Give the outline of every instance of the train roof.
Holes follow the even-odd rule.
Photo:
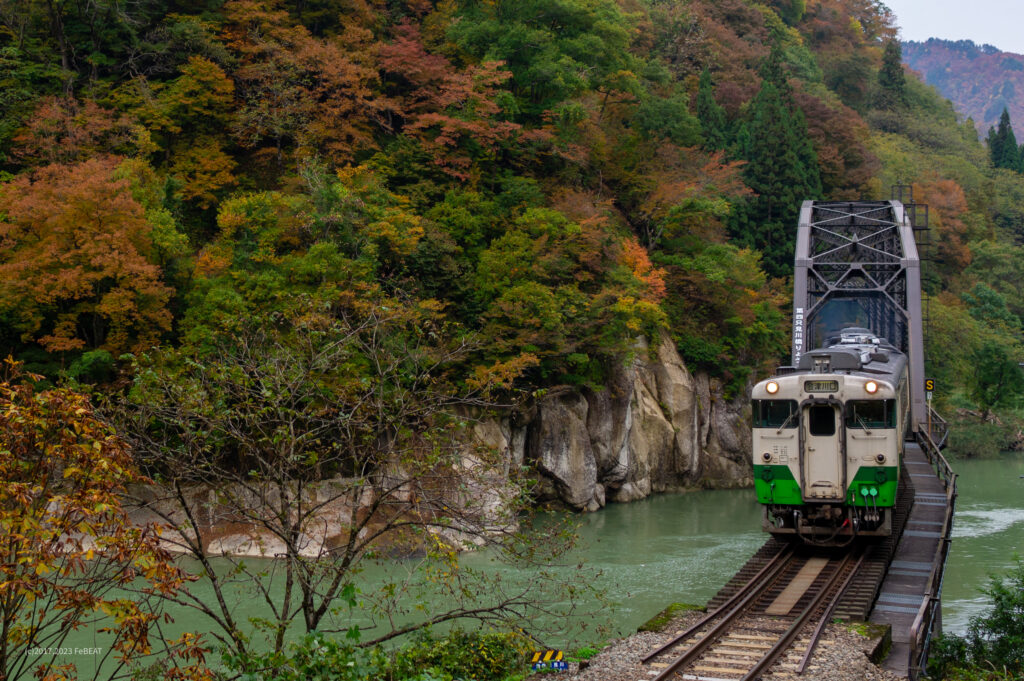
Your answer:
[[[808,351],[801,356],[799,365],[784,373],[847,373],[876,376],[895,382],[903,371],[907,361],[905,355],[883,338],[879,338],[869,330],[857,327],[849,327],[841,331],[838,336],[829,337],[824,347]]]

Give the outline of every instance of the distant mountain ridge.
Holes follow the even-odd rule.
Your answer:
[[[987,134],[988,129],[996,125],[1004,107],[1008,109],[1012,120],[1018,127],[1024,124],[1024,55],[1004,52],[989,44],[978,45],[970,40],[953,41],[932,38],[924,42],[908,41],[902,43],[903,59],[908,66],[919,73],[927,83],[934,86],[946,97],[951,100],[958,111],[974,120],[981,136]]]

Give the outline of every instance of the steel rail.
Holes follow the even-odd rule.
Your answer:
[[[741,615],[746,611],[751,602],[762,595],[773,583],[775,578],[789,565],[788,558],[792,557],[792,549],[790,548],[777,555],[786,554],[786,560],[777,563],[773,558],[772,564],[774,568],[768,572],[756,583],[757,578],[751,581],[753,585],[745,596],[716,624],[700,639],[657,675],[651,681],[665,681],[679,669],[701,654],[716,641],[725,630]],[[678,642],[687,636],[681,634],[674,642]],[[724,610],[724,606],[714,613]],[[689,632],[696,627],[691,627]]]
[[[799,634],[801,629],[812,617],[844,572],[844,568],[848,565],[852,558],[849,553],[843,557],[842,561],[834,573],[821,588],[819,592],[778,641],[752,668],[747,674],[742,677],[741,681],[756,681],[766,669],[772,665],[792,643]]]
[[[764,566],[731,597],[720,606],[671,640],[650,653],[642,659],[642,663],[647,663],[678,643],[688,638],[695,632],[712,620],[727,612],[735,604],[746,595],[765,578],[766,573],[786,560],[791,556],[794,550],[792,546],[785,546],[770,559],[768,563]]]
[[[829,621],[831,615],[839,603],[848,587],[854,578],[859,572],[867,557],[867,552],[863,552],[860,556],[857,563],[840,587],[832,601],[823,614],[810,640],[806,651],[796,669],[796,674],[803,674],[820,639],[825,627]]]

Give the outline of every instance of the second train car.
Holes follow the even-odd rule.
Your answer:
[[[892,517],[900,487],[900,475],[909,411],[909,398],[906,355],[864,328],[845,328],[822,347],[803,354],[797,367],[781,369],[776,376],[755,385],[752,391],[752,433],[754,478],[757,499],[763,506],[763,527],[773,535],[821,545],[844,545],[859,536],[880,537],[892,533]]]

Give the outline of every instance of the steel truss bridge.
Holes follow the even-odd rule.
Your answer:
[[[795,257],[792,362],[796,367],[804,351],[818,347],[845,326],[861,326],[886,339],[908,357],[912,428],[917,433],[928,422],[925,394],[923,327],[921,285],[921,262],[914,234],[915,206],[909,207],[897,200],[872,202],[839,202],[807,201],[803,202],[798,226]]]

